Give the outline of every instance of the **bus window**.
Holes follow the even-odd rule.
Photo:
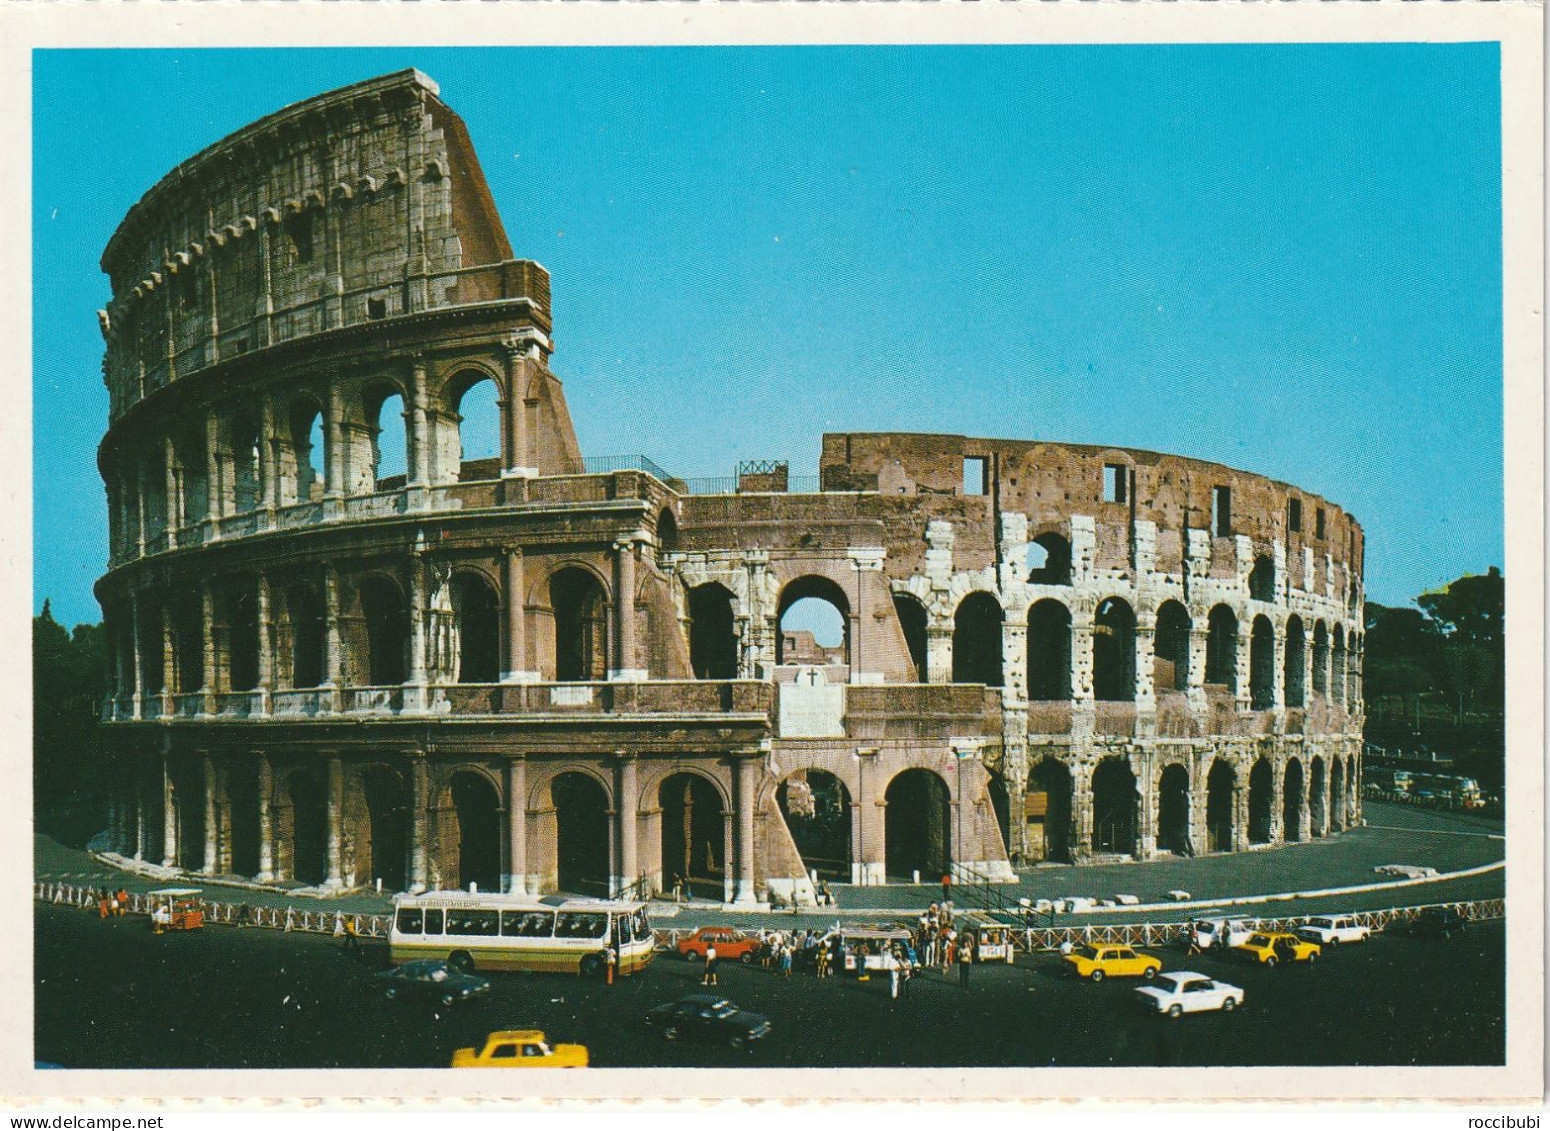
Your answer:
[[[514,934],[520,937],[537,938],[547,938],[553,936],[554,916],[551,912],[515,912],[506,914],[513,920],[517,920],[509,930],[503,915],[502,934]]]
[[[455,935],[471,935],[494,936],[499,934],[499,923],[498,912],[491,910],[454,910],[447,915],[447,933]]]
[[[616,918],[616,928],[619,942],[623,944],[635,941],[633,916],[626,914],[619,914]]]
[[[568,913],[560,916],[555,932],[556,937],[593,939],[606,937],[608,928],[608,915],[599,913]]]
[[[408,934],[418,934],[422,932],[423,924],[421,911],[417,909],[402,909],[398,912],[397,921],[397,932]]]
[[[427,909],[425,913],[425,933],[438,935],[443,933],[443,911],[439,909]]]

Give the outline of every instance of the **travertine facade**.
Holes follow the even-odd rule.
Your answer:
[[[106,714],[120,773],[112,832],[122,852],[198,870],[325,886],[500,886],[524,891],[667,889],[676,875],[731,902],[811,898],[813,873],[865,884],[910,877],[1009,878],[1013,861],[1229,850],[1325,834],[1359,815],[1362,531],[1341,509],[1302,491],[1218,465],[1139,451],[930,435],[826,435],[817,490],[793,492],[782,464],[722,484],[682,482],[644,460],[582,460],[551,356],[548,272],[513,257],[463,126],[423,75],[407,71],[324,95],[266,118],[178,166],[132,209],[103,255],[114,298],[102,317],[113,418],[99,455],[111,512],[111,569],[99,584],[118,682]],[[494,386],[500,457],[464,459],[464,409]],[[828,603],[846,626],[839,645],[780,622],[803,597]],[[404,474],[386,473],[389,434],[404,436]]]

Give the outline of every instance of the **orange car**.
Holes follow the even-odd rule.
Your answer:
[[[719,961],[736,960],[749,965],[757,958],[762,946],[759,940],[732,927],[701,927],[689,935],[679,939],[677,949],[680,956],[689,961],[704,961],[708,947],[714,944]]]

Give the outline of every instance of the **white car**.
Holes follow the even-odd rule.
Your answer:
[[[1192,923],[1196,944],[1202,951],[1214,948],[1229,949],[1239,946],[1246,941],[1255,932],[1247,920],[1200,919]]]
[[[1300,937],[1324,946],[1335,946],[1342,943],[1356,943],[1368,941],[1372,930],[1349,915],[1314,916],[1296,930]]]
[[[1150,984],[1135,990],[1136,999],[1148,1012],[1177,1018],[1187,1012],[1219,1010],[1229,1013],[1244,1003],[1244,990],[1197,973],[1185,971],[1158,973]]]

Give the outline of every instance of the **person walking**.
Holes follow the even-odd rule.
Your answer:
[[[605,951],[605,984],[610,985],[615,984],[619,961],[619,951],[611,940]]]
[[[343,928],[343,951],[348,952],[359,950],[358,935],[358,926],[354,915],[345,917]]]
[[[825,978],[829,975],[830,957],[830,944],[826,941],[819,945],[816,957],[816,972],[819,979]]]
[[[98,913],[100,919],[105,920],[110,916],[110,902],[111,898],[107,890],[103,889],[99,895],[98,900]]]
[[[950,872],[944,872],[941,882],[941,888],[942,892],[941,899],[942,903],[946,904],[950,902],[952,878]]]
[[[701,985],[706,986],[718,986],[717,966],[718,956],[714,943],[709,943],[706,949],[704,967]]]
[[[787,946],[782,949],[780,956],[780,976],[785,979],[790,979],[793,966],[793,950],[791,946]]]
[[[889,994],[893,1009],[897,1007],[900,991],[900,972],[898,958],[892,951],[885,951],[881,958],[882,963],[887,971],[889,979]]]
[[[126,888],[121,886],[116,895],[115,915],[121,917],[125,914],[129,901],[129,894]]]
[[[966,936],[958,946],[957,958],[959,971],[960,987],[967,990],[969,983],[970,967],[974,958],[974,948],[970,939]]]

